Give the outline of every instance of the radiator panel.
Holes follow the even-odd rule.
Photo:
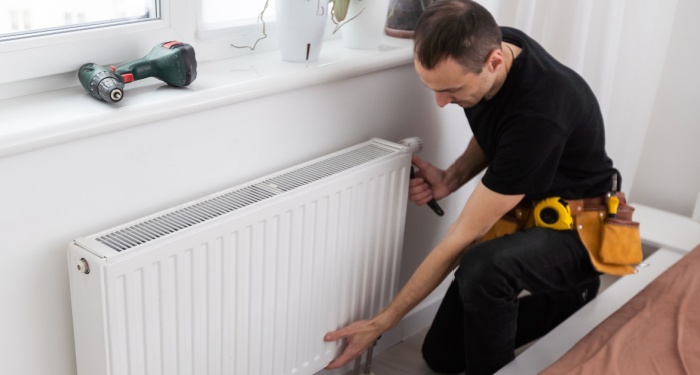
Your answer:
[[[396,144],[391,152],[254,203],[239,212],[229,212],[193,226],[151,239],[131,248],[108,253],[99,239],[104,233],[76,240],[68,249],[79,374],[236,374],[312,374],[323,368],[339,352],[339,343],[323,343],[323,334],[355,320],[372,316],[387,304],[396,291],[405,217],[410,154]],[[73,265],[83,257],[89,260],[91,273],[82,275]],[[153,217],[125,225],[131,228]]]
[[[163,213],[141,221],[95,236],[95,240],[119,252],[136,247],[158,238],[216,218],[263,201],[282,193],[305,187],[312,183],[367,163],[396,151],[385,144],[369,142],[318,160],[279,173],[259,181],[235,188]]]

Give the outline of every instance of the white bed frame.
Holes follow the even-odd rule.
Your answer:
[[[635,209],[634,220],[640,222],[640,233],[643,244],[658,249],[643,262],[649,265],[636,274],[623,277],[616,281],[585,306],[519,355],[514,360],[499,371],[495,375],[533,375],[538,373],[562,356],[590,331],[639,292],[662,273],[700,243],[700,223],[690,218],[639,204],[631,203]]]

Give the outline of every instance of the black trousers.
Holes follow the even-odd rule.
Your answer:
[[[526,230],[478,244],[466,252],[428,332],[422,348],[423,356],[430,368],[439,373],[455,374],[464,372],[468,375],[492,374],[512,360],[516,348],[544,335],[597,295],[600,284],[600,275],[592,266],[589,256],[576,231],[558,231],[540,228]],[[530,295],[518,298],[523,289],[529,291]]]

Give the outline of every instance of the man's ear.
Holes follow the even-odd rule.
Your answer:
[[[487,58],[486,63],[486,68],[491,72],[495,72],[500,65],[505,63],[504,57],[501,49],[495,49],[490,52]]]

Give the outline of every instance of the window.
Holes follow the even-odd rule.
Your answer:
[[[228,45],[220,45],[216,48],[230,49],[226,53],[230,56],[238,56],[246,50],[250,53],[253,48],[258,51],[276,48],[276,43],[272,42],[273,38],[269,38],[271,29],[274,29],[275,13],[275,0],[201,0],[201,11],[197,27],[197,36],[204,41],[224,38],[228,40]],[[264,40],[264,43],[259,43]]]
[[[214,60],[250,53],[254,45],[256,52],[277,48],[274,33],[274,0],[270,0],[264,14],[265,30],[259,16],[265,6],[265,0],[0,0],[0,71],[12,73],[0,75],[0,99],[18,95],[75,85],[75,73],[82,64],[91,62],[103,65],[113,65],[144,56],[156,45],[166,41],[176,40],[194,45],[198,61]],[[20,92],[15,92],[19,82],[29,82],[36,87]]]
[[[159,18],[158,0],[63,0],[59,1],[41,0],[3,0],[0,4],[0,25],[0,40],[6,40],[72,31],[77,29],[103,27],[108,25],[153,19]]]
[[[258,17],[264,8],[264,18],[265,22],[270,22],[275,20],[275,0],[270,0],[266,9],[264,0],[257,1],[247,0],[233,1],[211,0],[202,0],[202,16],[200,28],[212,28],[212,24],[221,26],[225,25],[234,26],[250,25],[258,22]]]

